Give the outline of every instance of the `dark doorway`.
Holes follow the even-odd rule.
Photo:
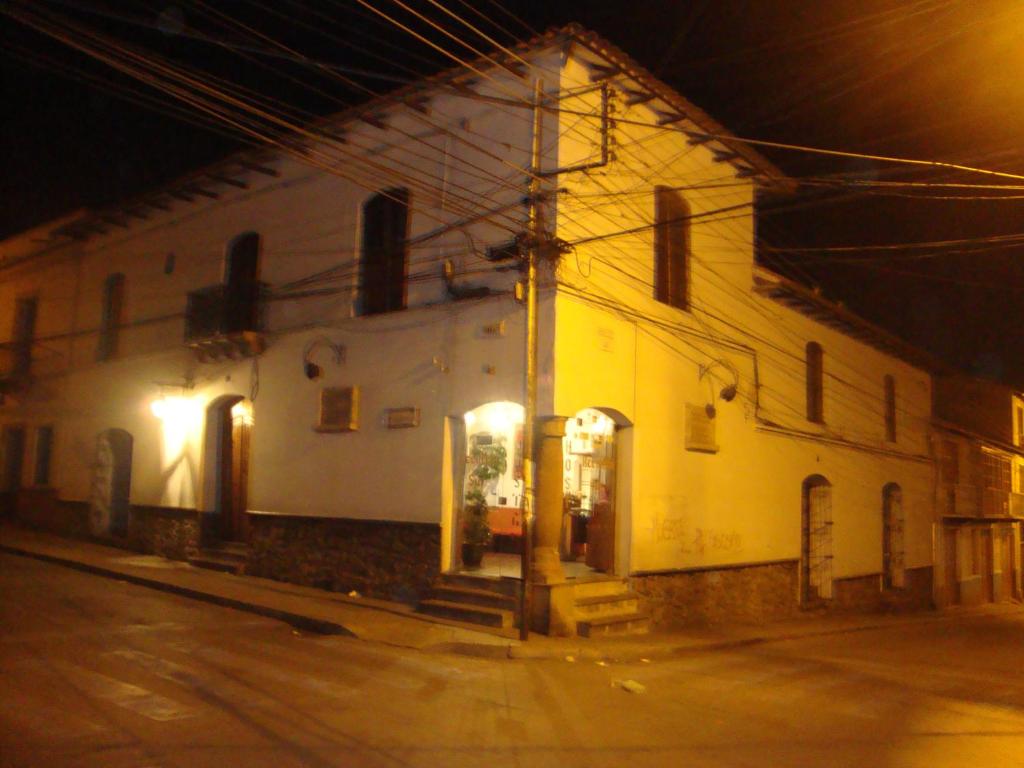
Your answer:
[[[218,515],[217,533],[222,541],[248,541],[247,498],[250,436],[252,419],[249,404],[240,396],[219,399],[211,408],[208,415],[208,425],[215,430],[216,442],[216,511]]]

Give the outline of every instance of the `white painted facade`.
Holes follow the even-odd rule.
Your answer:
[[[55,438],[50,484],[64,500],[89,499],[96,435],[107,428],[125,429],[135,437],[130,500],[136,504],[214,510],[215,445],[206,432],[206,407],[225,394],[249,400],[253,421],[248,503],[250,510],[279,514],[430,523],[442,526],[442,567],[450,566],[458,510],[459,426],[463,414],[487,402],[523,402],[524,310],[511,294],[517,272],[499,270],[482,253],[522,231],[531,130],[530,79],[488,70],[464,95],[439,82],[425,85],[425,114],[397,100],[381,102],[371,121],[344,120],[345,144],[316,144],[302,159],[280,153],[270,164],[278,175],[245,172],[246,187],[210,186],[220,197],[173,202],[78,241],[47,240],[35,231],[0,246],[0,338],[11,339],[15,298],[38,295],[32,387],[5,400],[0,420],[30,428],[22,484],[31,484],[32,429],[53,424]],[[801,490],[806,479],[819,475],[831,485],[830,580],[882,574],[882,491],[893,482],[902,490],[906,569],[932,566],[934,476],[929,449],[930,378],[926,371],[761,294],[754,283],[775,280],[755,267],[753,203],[758,182],[737,172],[750,158],[722,158],[723,142],[692,143],[683,131],[716,132],[718,127],[689,118],[663,126],[665,99],[637,100],[638,78],[629,72],[599,79],[593,36],[533,51],[529,59],[564,112],[544,117],[544,170],[569,169],[544,179],[548,233],[573,245],[542,281],[540,341],[540,414],[571,417],[585,408],[599,408],[617,421],[615,570],[622,575],[801,560]],[[248,231],[261,235],[260,280],[269,285],[266,350],[255,359],[202,363],[183,344],[186,293],[222,281],[231,240]],[[403,185],[412,195],[406,310],[373,316],[356,316],[362,205],[374,192]],[[678,189],[692,209],[688,310],[654,300],[654,186]],[[320,390],[326,386],[359,386],[361,423],[354,433],[316,432]],[[118,271],[125,276],[124,325],[115,359],[96,362],[104,280]],[[813,340],[824,350],[824,421],[806,419],[805,346]],[[687,450],[688,418],[711,405],[715,451]],[[461,287],[490,287],[486,298],[452,300],[440,275],[447,258]],[[884,376],[896,381],[896,440],[886,439]],[[386,410],[418,407],[419,427],[387,429]],[[177,397],[171,418],[153,416],[152,403]],[[302,367],[309,358],[323,368],[323,378],[309,381]],[[338,364],[319,339],[345,349]],[[602,92],[608,98],[609,122],[600,119]],[[732,385],[737,395],[728,402],[719,393]],[[37,255],[16,264],[26,248]]]

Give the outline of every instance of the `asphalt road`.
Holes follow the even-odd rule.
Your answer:
[[[0,766],[90,766],[143,768],[389,766],[631,766],[1024,766],[1024,611],[909,621],[885,629],[766,644],[723,652],[704,652],[651,663],[615,664],[560,660],[490,660],[403,651],[346,638],[307,636],[277,622],[26,559],[0,554]]]

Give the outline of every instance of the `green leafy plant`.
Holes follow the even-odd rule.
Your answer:
[[[485,488],[487,484],[501,476],[507,469],[507,452],[505,446],[498,444],[474,445],[467,460],[471,467],[467,484],[464,508],[463,539],[467,544],[484,546],[490,542],[491,534],[488,519],[489,506],[486,501]]]

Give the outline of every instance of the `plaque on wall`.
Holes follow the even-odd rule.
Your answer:
[[[715,420],[708,412],[705,406],[700,405],[686,404],[686,419],[685,446],[686,450],[712,453],[716,453],[719,449],[716,441],[715,428]]]
[[[321,432],[349,432],[358,430],[359,387],[326,387],[321,390],[319,421],[314,430]]]
[[[420,408],[410,407],[403,407],[387,409],[385,413],[385,423],[388,429],[397,429],[418,427],[420,422]]]

